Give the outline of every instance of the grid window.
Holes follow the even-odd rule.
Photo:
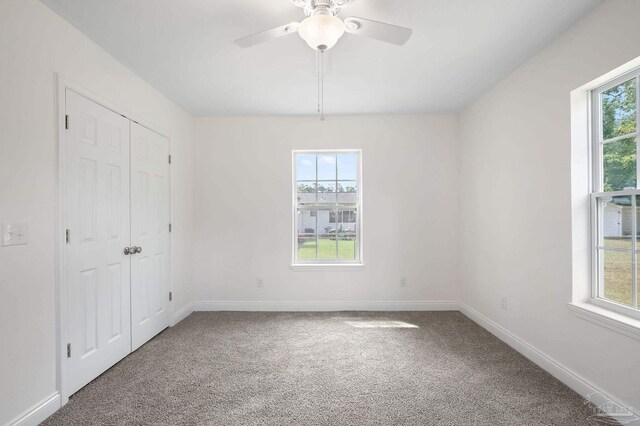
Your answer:
[[[640,192],[638,184],[640,171],[637,164],[639,107],[639,85],[640,71],[635,71],[594,90],[592,96],[594,165],[593,163],[594,190],[591,196],[592,210],[593,267],[592,288],[592,302],[624,314],[640,317],[638,302],[639,258],[640,248],[638,244]]]
[[[294,220],[293,263],[298,265],[303,264],[360,264],[362,235],[361,222],[361,181],[360,177],[361,155],[359,150],[342,150],[338,151],[293,151],[294,185]]]

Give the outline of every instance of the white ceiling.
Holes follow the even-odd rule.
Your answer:
[[[233,39],[302,19],[302,11],[286,0],[40,0],[166,95],[194,115],[244,114],[314,114],[316,109],[317,95],[314,53],[296,33],[246,50],[233,44]],[[407,113],[443,113],[459,111],[596,6],[601,0],[356,0],[350,7],[342,10],[340,17],[357,16],[412,28],[414,32],[408,43],[401,47],[346,34],[328,54],[325,79],[325,111],[330,114]]]

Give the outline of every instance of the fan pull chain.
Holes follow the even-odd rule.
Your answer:
[[[321,96],[320,95],[320,51],[316,50],[316,65],[317,85],[317,113],[320,113],[320,100]]]

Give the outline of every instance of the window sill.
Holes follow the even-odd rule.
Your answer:
[[[336,270],[351,270],[364,267],[364,263],[328,263],[324,264],[320,263],[312,263],[304,264],[297,263],[299,264],[291,264],[290,268],[295,271],[317,271],[322,270],[326,271],[327,269]]]
[[[635,339],[640,341],[640,320],[634,319],[622,314],[617,313],[605,308],[600,307],[590,303],[567,303],[568,307],[576,316],[601,326]]]

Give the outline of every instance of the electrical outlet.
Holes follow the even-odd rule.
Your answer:
[[[2,236],[1,243],[2,246],[21,245],[28,243],[28,223],[2,223]]]
[[[502,297],[501,299],[501,303],[500,305],[503,310],[507,310],[507,299],[506,297]]]
[[[257,281],[257,286],[258,288],[262,288],[263,286],[263,280],[262,278],[258,278]]]
[[[404,277],[402,277],[400,281],[400,287],[407,287],[407,279]]]

